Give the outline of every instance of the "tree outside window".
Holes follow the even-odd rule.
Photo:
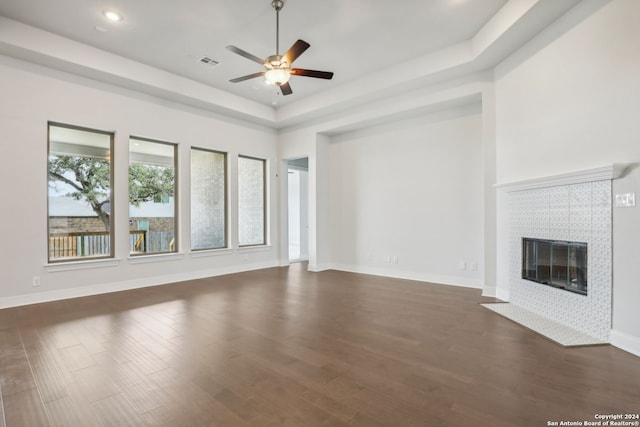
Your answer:
[[[49,262],[80,260],[90,258],[114,257],[113,178],[113,133],[50,122],[49,127],[48,176],[48,234]],[[173,206],[174,194],[174,167],[156,163],[144,164],[134,162],[129,169],[129,201],[131,206],[140,207],[150,203]],[[137,241],[141,233],[134,229],[129,232],[131,240]],[[145,240],[145,251],[152,249]],[[147,218],[148,223],[155,224],[153,220]],[[171,210],[170,218],[176,217]],[[167,245],[172,242],[173,234]]]
[[[177,252],[176,195],[176,144],[167,143],[139,138],[131,137],[129,145],[129,201],[130,255],[138,255]]]
[[[49,123],[48,158],[48,258],[50,262],[103,257],[113,257],[112,178],[112,157],[113,137],[112,133],[58,124]]]

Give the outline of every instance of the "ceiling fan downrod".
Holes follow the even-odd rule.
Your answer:
[[[271,4],[274,9],[275,9],[276,13],[276,56],[279,56],[279,13],[281,9],[282,9],[284,5],[284,1],[282,0],[273,0]]]

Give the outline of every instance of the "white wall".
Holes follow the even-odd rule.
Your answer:
[[[279,236],[276,134],[273,130],[172,104],[85,79],[0,56],[0,140],[4,149],[0,161],[0,181],[3,185],[0,233],[2,240],[0,247],[0,307],[58,298],[136,287],[277,265]],[[116,262],[89,262],[84,269],[47,266],[47,124],[48,120],[115,132],[114,166],[115,178],[115,198]],[[179,246],[181,254],[177,255],[128,259],[128,242],[119,231],[128,231],[127,168],[129,134],[179,143]],[[229,152],[230,250],[195,254],[189,253],[189,150],[191,145]],[[269,231],[271,246],[252,250],[237,249],[237,182],[235,178],[238,153],[268,159],[271,189],[269,193]],[[41,276],[41,287],[32,287],[33,276]]]
[[[330,181],[331,265],[339,269],[459,285],[478,287],[482,285],[483,255],[483,205],[482,120],[479,103],[442,113],[434,113],[332,137],[329,149]],[[460,261],[466,262],[466,269],[460,270]]]
[[[281,159],[309,158],[309,270],[316,271],[330,268],[355,270],[375,274],[380,274],[478,287],[485,279],[484,274],[493,279],[495,264],[487,265],[492,259],[493,251],[489,256],[489,261],[477,256],[478,268],[477,272],[455,270],[455,275],[436,273],[425,275],[424,265],[415,271],[400,269],[400,263],[391,267],[389,262],[382,266],[354,265],[351,260],[343,260],[332,253],[335,243],[331,231],[334,226],[331,214],[335,208],[330,184],[332,179],[331,148],[336,140],[345,136],[380,132],[383,128],[386,133],[411,125],[441,122],[472,112],[482,118],[476,136],[478,144],[478,166],[480,170],[477,196],[482,200],[481,207],[473,214],[490,225],[495,222],[493,190],[495,168],[493,152],[494,139],[493,96],[493,73],[483,72],[433,87],[425,86],[387,98],[384,103],[373,103],[357,109],[338,112],[332,116],[280,130],[278,136],[278,154]],[[287,241],[287,224],[285,216],[280,222],[281,241]],[[480,238],[488,248],[493,248],[494,240],[493,233]],[[289,264],[284,244],[280,256],[281,265]],[[286,212],[286,196],[280,200],[280,212]],[[286,161],[280,161],[280,174],[286,174]],[[454,259],[446,262],[457,266],[461,259],[456,255]],[[286,182],[281,180],[281,193],[286,195]],[[386,145],[391,149],[395,141],[391,137]],[[491,225],[484,230],[493,231]],[[488,112],[480,111],[487,108]]]
[[[588,2],[571,11],[562,21],[576,20],[577,24],[561,34],[556,34],[564,22],[556,23],[498,67],[496,73],[497,182],[501,183],[591,168],[611,163],[632,163],[636,164],[626,176],[614,182],[613,192],[640,192],[640,169],[636,167],[640,159],[640,33],[640,2],[633,0],[615,0],[605,4],[593,14],[582,16]],[[638,242],[640,218],[640,209],[613,209],[613,326],[611,342],[640,355],[640,323],[636,315],[640,302],[640,246]],[[508,224],[498,221],[498,235],[504,235]],[[507,278],[500,276],[498,286],[505,287]],[[497,257],[505,257],[504,244]]]

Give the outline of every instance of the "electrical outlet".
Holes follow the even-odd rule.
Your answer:
[[[615,197],[615,206],[618,207],[625,207],[623,208],[635,207],[635,193],[626,193],[624,194],[616,194]]]
[[[470,265],[470,270],[473,271],[477,271],[478,269],[478,263],[476,262],[471,262]]]
[[[467,269],[467,265],[466,261],[459,261],[458,268],[459,266],[459,270],[465,270]]]
[[[392,257],[392,263],[394,264],[398,264],[398,256],[393,255],[395,256]]]
[[[34,276],[32,280],[32,286],[37,287],[41,285],[40,277],[38,276]]]

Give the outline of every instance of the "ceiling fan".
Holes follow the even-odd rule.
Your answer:
[[[276,54],[268,57],[264,60],[235,46],[227,46],[228,50],[260,64],[264,66],[264,70],[259,72],[236,78],[230,80],[230,82],[235,83],[259,77],[264,76],[267,82],[279,86],[283,95],[289,95],[293,93],[289,83],[289,78],[293,75],[310,77],[324,79],[332,79],[333,72],[320,71],[305,69],[291,67],[292,63],[305,51],[310,47],[310,44],[300,39],[296,41],[284,55],[280,55],[279,48],[279,13],[284,5],[284,0],[273,0],[271,4],[276,12]]]

